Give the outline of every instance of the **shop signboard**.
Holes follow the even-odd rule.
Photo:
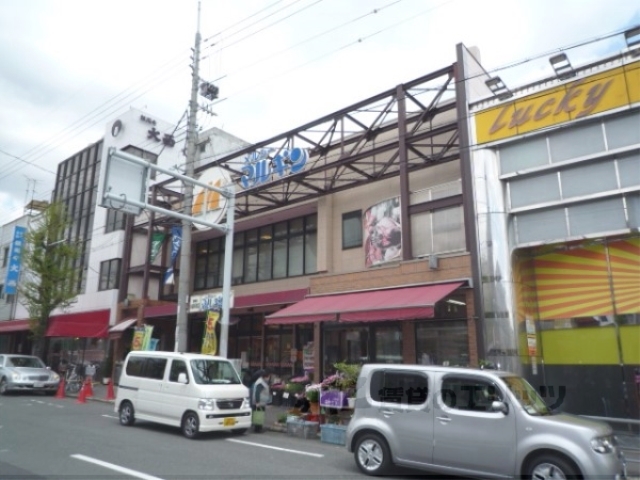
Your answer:
[[[314,351],[313,340],[304,345],[303,352],[303,370],[308,371],[314,371]]]
[[[303,170],[308,160],[309,156],[308,150],[303,148],[282,149],[272,148],[263,148],[250,153],[244,157],[244,165],[242,169],[243,174],[240,180],[242,187],[246,189],[270,182],[275,178],[282,178],[299,172]]]
[[[345,392],[338,390],[326,390],[320,392],[320,400],[319,402],[321,407],[334,408],[340,409],[347,405],[347,396]]]
[[[198,312],[203,312],[211,310],[222,310],[222,302],[223,298],[222,293],[211,293],[213,294],[192,295],[189,302],[189,313]],[[233,308],[234,304],[234,294],[231,290],[229,308]],[[230,319],[230,324],[234,323],[234,319]]]

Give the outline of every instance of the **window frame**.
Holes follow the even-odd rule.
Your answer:
[[[102,291],[118,289],[120,285],[121,268],[122,260],[121,258],[113,258],[115,259],[106,260],[100,263],[100,269],[98,287],[98,291]],[[103,283],[103,278],[107,279]],[[113,271],[115,265],[115,272]],[[104,270],[106,267],[106,273]]]
[[[355,248],[362,247],[363,243],[363,234],[362,213],[362,209],[346,212],[342,214],[342,250],[346,250]],[[348,243],[345,233],[347,230],[346,226],[350,223],[346,223],[355,219],[359,220],[358,221],[359,227],[358,231],[359,233],[359,239],[357,239],[352,243]]]

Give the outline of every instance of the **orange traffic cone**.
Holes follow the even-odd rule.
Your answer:
[[[86,403],[86,382],[81,388],[77,398],[76,403],[78,403],[82,404]]]
[[[107,387],[106,401],[107,400],[115,400],[115,396],[114,392],[113,383],[112,381],[109,381]]]
[[[58,389],[56,394],[54,398],[56,398],[60,399],[61,398],[65,398],[65,381],[63,376],[60,381]]]
[[[85,381],[86,389],[86,397],[94,397],[94,394],[92,384],[91,377],[86,377]]]

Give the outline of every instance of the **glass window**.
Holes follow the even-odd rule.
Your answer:
[[[289,271],[288,276],[296,276],[304,274],[304,237],[300,236],[297,236],[289,239],[289,252],[288,261]]]
[[[421,405],[427,402],[429,390],[427,377],[423,374],[416,372],[410,372],[378,370],[373,373],[370,384],[370,393],[372,400],[379,402],[409,405]]]
[[[562,194],[564,198],[568,198],[613,190],[617,189],[617,183],[615,165],[610,159],[606,159],[602,162],[583,165],[561,171]]]
[[[251,283],[256,281],[257,275],[258,245],[249,245],[245,248],[244,269],[244,283]]]
[[[101,261],[100,270],[99,291],[114,289],[119,288],[120,270],[121,259],[114,259],[102,262]]]
[[[347,249],[362,246],[363,231],[362,218],[362,210],[358,210],[342,214],[342,248]]]
[[[229,361],[202,359],[204,360],[191,360],[190,362],[192,373],[197,384],[213,385],[214,384],[240,384],[241,382],[235,369]]]
[[[453,251],[460,251],[465,249],[466,242],[465,241],[463,213],[462,205],[454,207],[433,211],[433,247],[434,253],[448,252]]]
[[[287,250],[288,244],[287,238],[275,240],[273,246],[273,278],[283,278],[287,276],[287,262],[288,252]]]
[[[605,120],[605,126],[608,146],[609,150],[637,144],[640,144],[640,116],[637,112],[632,113],[634,114],[621,116],[616,118]]]
[[[112,209],[107,209],[107,216],[106,227],[105,232],[108,233],[119,230],[124,230],[125,226],[126,218],[125,214],[121,211]]]
[[[375,357],[374,361],[378,363],[403,363],[402,348],[402,330],[400,326],[393,326],[391,327],[376,327],[374,331],[375,333]]]
[[[410,219],[411,223],[412,246],[413,250],[412,255],[414,258],[425,255],[429,255],[433,252],[432,233],[432,227],[431,223],[432,217],[431,212],[421,212],[411,215]]]
[[[305,239],[304,246],[305,244],[304,261],[304,273],[309,274],[317,272],[317,233],[314,231],[305,234]]]
[[[264,227],[260,229],[260,237],[258,261],[258,281],[270,280],[272,277],[272,249],[273,241],[271,229],[270,227],[264,228]]]
[[[492,412],[491,405],[493,401],[498,401],[503,399],[503,395],[498,387],[492,383],[478,378],[449,375],[444,378],[440,393],[442,402],[449,408],[460,410],[467,410],[481,412]]]
[[[552,134],[549,136],[551,156],[552,162],[558,162],[604,151],[605,150],[604,139],[602,128],[600,123],[594,123],[589,125],[564,129]]]
[[[416,363],[426,365],[431,365],[468,366],[469,362],[468,350],[469,349],[467,323],[466,320],[452,320],[450,321],[428,321],[417,323],[416,328]]]
[[[509,183],[509,188],[511,200],[511,208],[516,208],[529,205],[560,200],[560,192],[557,173],[552,173],[514,180]]]
[[[549,164],[548,157],[546,137],[538,137],[530,139],[507,146],[501,148],[499,152],[500,159],[501,173],[505,174],[528,169]]]
[[[185,362],[181,360],[173,360],[171,366],[169,377],[169,381],[174,382],[178,382],[178,377],[180,373],[184,373],[188,380],[188,375],[187,366]]]

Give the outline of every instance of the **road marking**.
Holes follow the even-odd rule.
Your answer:
[[[129,475],[139,478],[147,480],[163,480],[157,477],[150,475],[110,463],[79,454],[74,454],[70,456],[76,459],[101,466],[105,468],[120,472]]]
[[[119,417],[110,415],[103,414],[102,417],[115,419],[119,419]]]
[[[323,458],[325,454],[319,454],[302,451],[295,450],[278,447],[251,442],[241,440],[233,439],[227,439],[227,441],[237,443],[265,448],[270,449],[292,453],[310,456],[318,458]]]

